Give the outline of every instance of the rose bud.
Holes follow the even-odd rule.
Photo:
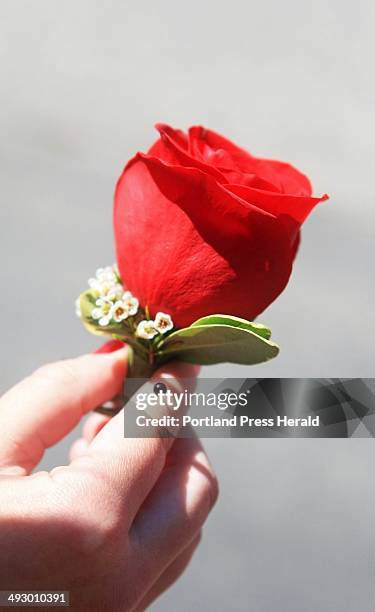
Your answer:
[[[152,317],[158,312],[170,313],[176,327],[184,327],[201,317],[218,312],[253,320],[284,290],[290,276],[299,241],[300,227],[315,205],[328,197],[313,197],[309,179],[288,163],[255,157],[223,137],[202,127],[192,127],[185,133],[165,125],[157,125],[160,137],[146,154],[138,153],[126,166],[118,182],[115,194],[114,225],[118,268],[123,282],[144,308],[147,304]]]

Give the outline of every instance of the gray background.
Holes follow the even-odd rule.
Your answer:
[[[332,200],[320,206],[304,226],[302,246],[291,282],[282,296],[259,319],[271,326],[283,352],[274,362],[237,373],[253,376],[373,376],[373,273],[371,261],[374,230],[372,117],[374,105],[373,40],[374,2],[235,1],[143,2],[76,0],[2,0],[0,7],[1,104],[0,108],[1,236],[1,391],[7,388],[39,364],[92,349],[98,341],[85,332],[73,315],[73,301],[96,266],[113,262],[111,205],[114,183],[127,159],[138,149],[145,150],[156,136],[151,125],[159,120],[183,127],[200,122],[227,135],[256,154],[290,160],[312,177],[316,193],[329,192]],[[374,610],[375,602],[374,482],[375,448],[373,440],[209,440],[206,445],[221,481],[221,498],[206,528],[205,539],[184,579],[154,606],[154,611],[233,610],[317,612]],[[66,461],[68,441],[47,453],[44,467]],[[233,369],[223,365],[208,372],[212,377],[233,373]]]

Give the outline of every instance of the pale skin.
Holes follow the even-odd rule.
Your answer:
[[[33,472],[45,450],[66,436],[79,422],[81,417],[119,392],[127,367],[127,350],[122,349],[113,353],[88,355],[42,367],[9,391],[0,399],[0,590],[69,591],[72,610],[129,611],[144,610],[182,574],[200,541],[202,527],[217,498],[216,479],[202,446],[196,438],[178,439],[159,437],[136,439],[124,439],[122,412],[112,419],[93,413],[85,423],[82,437],[71,447],[71,464],[55,468],[49,472]],[[179,389],[179,377],[194,375],[193,369],[182,364],[166,365],[160,375],[172,389]]]

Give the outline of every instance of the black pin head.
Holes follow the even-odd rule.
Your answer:
[[[155,394],[166,393],[167,391],[167,387],[164,383],[160,382],[159,382],[154,385],[154,392]]]

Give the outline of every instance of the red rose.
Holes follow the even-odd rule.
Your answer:
[[[114,224],[118,267],[124,284],[139,300],[143,307],[148,306],[152,316],[158,311],[170,313],[177,327],[187,326],[200,317],[215,313],[223,313],[253,320],[277,297],[287,284],[298,245],[300,227],[314,206],[328,197],[312,198],[309,179],[287,163],[254,157],[223,137],[202,127],[190,127],[188,134],[165,125],[157,125],[160,137],[146,154],[139,153],[130,160],[118,182],[115,195]]]

